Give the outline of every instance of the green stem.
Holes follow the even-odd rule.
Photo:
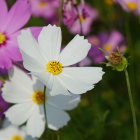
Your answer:
[[[135,60],[135,50],[132,39],[131,34],[130,25],[129,24],[130,22],[128,14],[126,17],[125,23],[125,27],[126,37],[128,42],[128,46],[130,51],[131,60],[131,64],[129,68],[130,68],[131,73],[130,74],[130,82],[134,93],[136,93],[135,85],[135,81],[136,81],[134,72],[135,62],[134,64]]]
[[[60,136],[58,132],[57,136],[57,140],[60,140]]]
[[[45,122],[45,131],[47,127],[47,121],[46,108],[46,86],[44,86],[43,95],[44,93],[44,100],[43,104],[44,110]],[[47,137],[46,132],[44,132],[44,134],[43,139],[45,136],[45,140]]]
[[[130,106],[131,108],[133,121],[134,133],[134,140],[138,140],[137,126],[136,116],[135,111],[133,100],[132,95],[130,83],[129,76],[127,69],[124,70],[125,74],[126,80],[128,91],[129,98],[130,102]]]
[[[64,0],[61,0],[61,4],[59,12],[59,24],[57,25],[61,26],[62,20],[62,16],[63,8]]]
[[[44,104],[43,102],[44,109],[45,121],[46,125],[47,124],[47,120],[46,109],[46,86],[44,86],[44,92],[43,90],[44,96]]]

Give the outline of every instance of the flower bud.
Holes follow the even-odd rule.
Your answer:
[[[118,71],[122,71],[127,68],[128,63],[126,58],[117,50],[117,51],[112,52],[110,55],[106,56],[106,58],[108,61],[107,66],[111,66],[113,69],[114,70]]]

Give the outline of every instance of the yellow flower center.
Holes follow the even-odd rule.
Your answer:
[[[11,140],[23,140],[23,138],[21,136],[17,135],[18,136],[13,136]]]
[[[83,16],[81,15],[79,16],[80,22],[83,22],[85,20]]]
[[[32,101],[37,104],[40,105],[44,103],[44,95],[43,91],[39,90],[37,90],[37,92],[36,90],[32,96]]]
[[[127,2],[126,5],[128,9],[132,10],[136,10],[138,7],[136,3],[134,2]]]
[[[49,61],[47,65],[46,66],[46,70],[53,74],[53,75],[57,75],[61,73],[62,71],[62,64],[58,61]]]
[[[41,7],[44,7],[48,4],[46,2],[42,1],[41,1],[37,4]]]
[[[0,45],[3,44],[6,40],[6,35],[2,33],[0,33]]]
[[[106,51],[110,51],[112,47],[111,46],[110,44],[106,44],[105,43],[104,48]]]

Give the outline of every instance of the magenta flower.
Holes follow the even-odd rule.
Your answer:
[[[56,8],[58,8],[60,4],[60,0],[29,0],[31,4],[32,12],[33,15],[38,17],[51,18],[56,15],[58,9]]]
[[[91,28],[91,26],[93,22],[97,17],[98,16],[98,12],[87,4],[87,2],[86,4],[84,0],[81,0],[81,2],[79,6],[77,8],[78,15],[77,20],[75,20],[74,24],[69,28],[72,33],[74,34],[78,33],[79,34],[81,33],[85,35],[89,33]],[[72,14],[71,16],[73,16]]]
[[[74,2],[72,1],[66,1],[64,2],[63,13],[63,22],[69,29],[72,25],[73,27],[74,22],[77,20],[78,16],[77,10],[76,9],[74,5]]]
[[[7,102],[5,102],[1,95],[1,92],[0,94],[0,118],[3,117],[5,111],[8,109],[9,105]]]
[[[121,6],[125,11],[130,12],[134,12],[136,14],[140,15],[140,1],[138,0],[114,0],[114,2],[115,2],[121,5]]]
[[[88,37],[89,42],[92,44],[92,48],[90,49],[89,56],[93,62],[94,63],[100,63],[104,61],[105,60],[105,56],[106,54],[98,48],[104,49],[103,50],[108,54],[109,54],[114,51],[114,50],[118,48],[122,53],[124,53],[126,49],[124,38],[121,34],[121,33],[115,30],[114,29],[111,33],[111,34],[106,33],[102,33],[97,36],[92,36]]]
[[[6,4],[5,0],[0,0],[0,68],[5,69],[5,68],[8,69],[12,66],[12,62],[15,61],[20,61],[22,60],[21,55],[17,46],[17,42],[16,38],[19,33],[21,27],[22,27],[26,24],[29,19],[31,14],[30,10],[30,6],[27,2],[27,0],[18,0],[12,7],[8,13],[8,8]]]
[[[0,90],[0,119],[2,117],[3,117],[5,111],[8,109],[9,105],[6,101],[5,102],[1,95],[2,94]],[[3,83],[0,81],[0,89],[1,89]]]

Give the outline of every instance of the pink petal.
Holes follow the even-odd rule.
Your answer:
[[[17,2],[13,5],[8,14],[6,23],[8,23],[5,26],[5,28],[8,33],[12,33],[16,31],[25,25],[29,19],[31,15],[31,9],[30,5],[27,0],[17,0]]]
[[[22,57],[18,47],[16,46],[13,45],[15,44],[6,44],[9,46],[5,48],[5,50],[7,54],[7,55],[9,58],[10,59],[14,61],[22,61]]]
[[[7,5],[5,1],[6,0],[0,0],[0,30],[2,30],[3,26],[4,24],[5,26],[5,22],[8,10]]]
[[[5,48],[0,48],[0,68],[5,69],[3,68],[10,69],[12,65],[12,62],[9,58],[6,51],[5,52]]]
[[[20,33],[22,31],[17,31],[19,32],[16,32],[10,35],[10,41],[9,39],[6,45],[8,47],[5,47],[5,51],[6,51],[9,58],[14,61],[22,61],[22,57],[18,47],[17,41],[17,37]],[[43,27],[30,27],[31,30],[35,38],[37,39],[40,32],[42,28]]]
[[[30,29],[32,33],[36,40],[38,39],[38,36],[40,32],[42,29],[42,27],[30,27]]]

